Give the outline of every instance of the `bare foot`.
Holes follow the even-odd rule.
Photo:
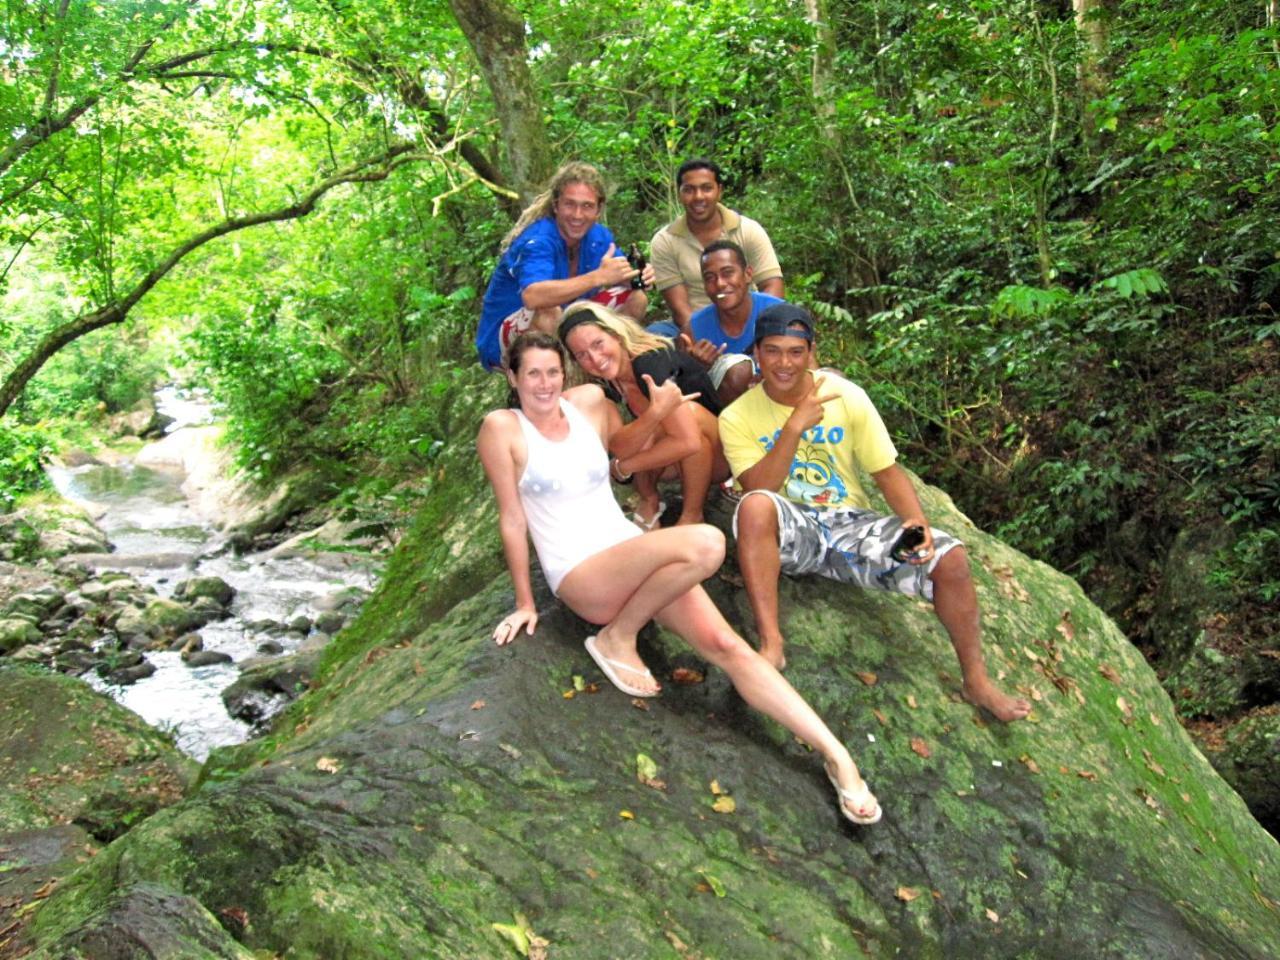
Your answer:
[[[612,637],[607,627],[596,635],[595,646],[600,655],[608,659],[621,680],[628,686],[649,695],[658,693],[661,689],[661,685],[651,674],[637,652],[634,637],[621,639]]]
[[[990,680],[986,678],[983,682],[971,684],[966,681],[962,686],[963,697],[972,704],[986,710],[1002,722],[1011,722],[1025,718],[1031,710],[1031,704],[1024,698],[1010,696],[997,688]]]
[[[762,640],[759,651],[761,656],[780,672],[784,670],[787,662],[783,652],[783,642],[780,638],[775,641]]]
[[[833,771],[832,763],[828,762],[824,766],[828,778],[838,792],[842,815],[853,822],[868,825],[879,821],[883,813],[877,799],[851,762],[842,770]]]

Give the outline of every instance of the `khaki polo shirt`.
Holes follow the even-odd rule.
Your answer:
[[[685,284],[692,309],[697,310],[710,304],[702,283],[700,257],[704,246],[690,233],[683,215],[656,233],[651,242],[650,259],[655,270],[657,290],[661,291],[681,283]],[[721,239],[731,240],[743,248],[752,271],[755,285],[783,275],[771,242],[764,228],[756,221],[718,204],[722,225]]]

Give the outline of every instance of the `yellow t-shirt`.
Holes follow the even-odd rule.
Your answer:
[[[858,479],[858,466],[872,474],[895,464],[897,452],[874,405],[862,388],[838,376],[824,372],[823,393],[838,392],[839,397],[824,404],[824,420],[806,431],[797,448],[788,477],[778,492],[794,502],[814,507],[840,509],[869,508],[869,501]],[[768,454],[793,408],[776,403],[767,396],[763,384],[758,384],[725,409],[718,418],[724,452],[736,479]]]

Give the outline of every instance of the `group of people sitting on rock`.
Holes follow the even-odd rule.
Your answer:
[[[780,672],[786,666],[778,607],[778,576],[809,574],[931,600],[960,660],[963,696],[1004,722],[1024,718],[1031,705],[999,689],[987,674],[980,644],[980,614],[962,542],[930,526],[882,420],[865,391],[836,372],[818,368],[813,319],[804,308],[786,301],[782,273],[765,229],[721,204],[721,171],[707,159],[681,165],[675,186],[686,213],[653,236],[648,265],[630,262],[600,219],[607,196],[597,169],[577,161],[562,167],[508,235],[486,295],[476,344],[485,367],[503,372],[512,386],[511,407],[488,414],[478,435],[479,454],[497,499],[501,535],[517,608],[497,625],[493,638],[502,645],[537,626],[527,544],[532,541],[549,587],[572,611],[601,629],[585,641],[586,650],[614,686],[633,697],[654,697],[661,688],[636,651],[637,634],[652,619],[683,638],[704,658],[723,669],[745,700],[820,752],[844,817],[858,824],[877,823],[883,812],[847,750]],[[733,521],[738,560],[759,636],[758,652],[733,630],[700,585],[725,559],[725,536],[702,519],[711,489],[738,499]],[[663,527],[662,479],[680,479],[682,510],[672,526]],[[653,285],[662,294],[673,319],[641,327]],[[860,468],[871,476],[893,514],[874,513],[858,478]],[[629,518],[617,504],[611,482],[634,483],[638,504]]]

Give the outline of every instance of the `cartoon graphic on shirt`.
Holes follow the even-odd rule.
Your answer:
[[[808,445],[798,449],[790,468],[790,474],[785,484],[784,495],[795,501],[815,506],[826,506],[840,502],[845,498],[847,490],[842,480],[835,470],[832,458],[827,451]]]

